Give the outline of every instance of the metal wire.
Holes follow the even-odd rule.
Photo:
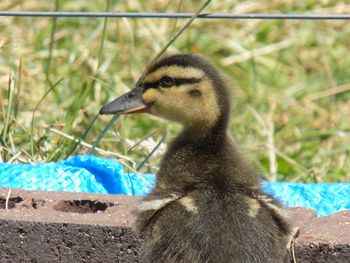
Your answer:
[[[102,18],[173,18],[171,19],[191,18],[194,13],[163,13],[141,12],[117,12],[119,13],[111,12],[28,12],[6,11],[0,11],[0,16],[7,17],[55,17],[78,18],[92,18],[90,17]],[[219,13],[202,13],[196,19],[251,19],[274,20],[346,20],[350,20],[350,14],[269,14],[265,13],[251,14],[241,14]]]

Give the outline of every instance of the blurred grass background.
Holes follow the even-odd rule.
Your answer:
[[[231,131],[242,150],[268,180],[278,180],[312,182],[350,181],[350,61],[349,57],[350,35],[350,21],[226,20],[196,20],[170,48],[170,52],[186,52],[202,54],[233,79],[232,91],[234,104],[232,111]],[[53,161],[65,158],[72,154],[85,154],[109,122],[110,116],[98,117],[81,145],[72,153],[74,140],[80,138],[104,103],[132,88],[148,63],[187,21],[170,19],[114,19],[92,18],[83,19],[65,18],[22,18],[0,17],[0,160],[15,163]],[[136,115],[119,118],[98,146],[101,150],[93,152],[105,156],[114,156],[134,170],[158,143],[167,128],[167,142],[175,136],[180,127],[149,116]],[[2,0],[0,4],[0,10],[35,11],[67,11],[164,12],[194,12],[204,3],[199,1],[141,0],[122,1],[44,0],[40,1]],[[213,0],[204,12],[250,13],[350,13],[350,4],[346,1],[302,1],[278,0],[243,1]],[[142,169],[156,173],[161,154],[165,149],[165,144],[161,144],[154,155]]]

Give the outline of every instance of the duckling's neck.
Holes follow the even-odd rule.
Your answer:
[[[227,132],[227,120],[219,120],[216,125],[209,129],[203,130],[194,130],[189,127],[184,129],[182,133],[171,143],[162,161],[160,169],[157,175],[157,183],[155,191],[166,192],[176,192],[185,193],[192,189],[205,188],[214,187],[223,191],[243,186],[250,189],[259,189],[259,180],[255,173],[241,156]]]
[[[216,150],[220,149],[220,148],[226,140],[227,134],[227,124],[225,121],[221,121],[212,126],[204,123],[202,124],[196,124],[184,126],[182,132],[176,138],[172,144],[170,145],[169,150],[171,150],[174,148],[179,148],[183,146],[188,146],[192,145],[196,148],[203,148],[207,151]]]

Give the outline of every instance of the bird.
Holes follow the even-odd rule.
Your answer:
[[[102,107],[99,114],[117,114],[147,113],[182,124],[182,129],[174,140],[169,144],[161,161],[154,188],[141,202],[137,210],[136,231],[144,241],[140,253],[140,262],[151,263],[227,263],[231,262],[240,263],[279,263],[285,260],[290,232],[286,210],[276,199],[262,191],[260,176],[253,166],[247,161],[236,145],[229,132],[229,125],[231,104],[230,93],[230,81],[205,58],[199,55],[182,53],[163,57],[147,67],[144,73],[137,83],[135,88]]]

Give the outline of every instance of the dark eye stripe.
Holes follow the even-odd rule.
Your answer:
[[[173,78],[174,82],[175,82],[175,86],[178,86],[186,84],[193,84],[198,83],[202,80],[198,78]],[[145,91],[146,90],[150,88],[158,88],[160,85],[160,81],[157,81],[153,82],[143,83],[143,87]]]
[[[176,86],[182,85],[185,84],[193,84],[198,83],[202,80],[198,78],[176,78],[174,79],[175,81]]]

